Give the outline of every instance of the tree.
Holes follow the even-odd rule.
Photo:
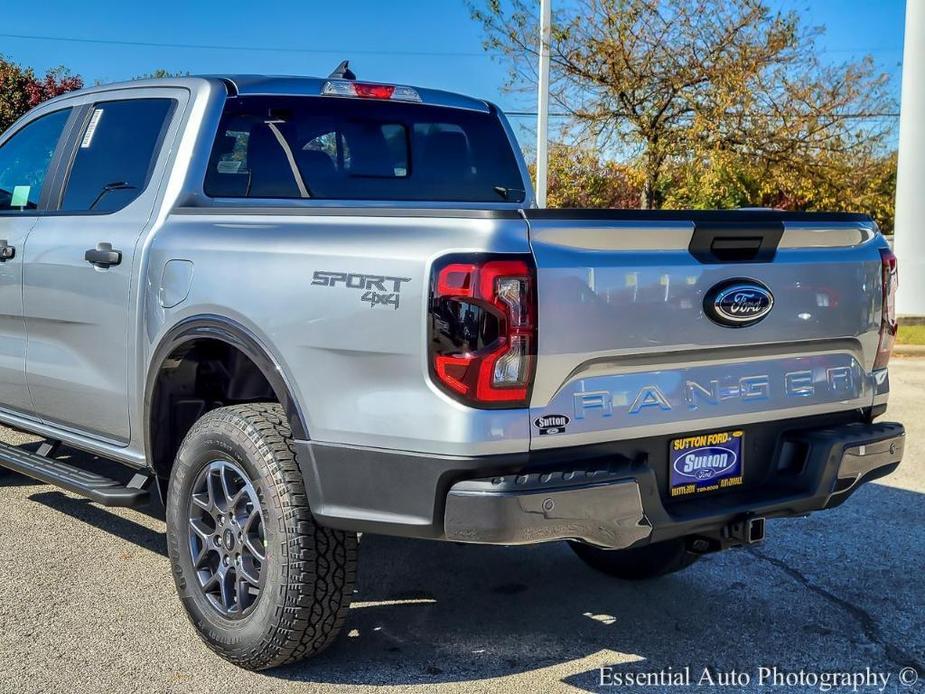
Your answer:
[[[757,175],[778,176],[781,171],[812,180],[823,179],[832,173],[827,167],[838,156],[872,151],[882,144],[890,128],[884,121],[858,119],[861,114],[895,109],[886,87],[887,77],[876,73],[871,59],[829,67],[819,60],[814,43],[821,29],[802,29],[797,13],[772,12],[762,0],[572,0],[554,15],[551,43],[551,101],[572,115],[575,140],[633,160],[643,173],[640,207],[659,207],[664,200],[669,169],[684,161],[706,168],[735,161]],[[484,26],[486,48],[497,53],[510,67],[509,87],[535,86],[538,23],[536,2],[528,0],[468,0],[474,18]]]
[[[635,206],[639,199],[641,182],[637,171],[631,167],[611,161],[604,161],[590,148],[573,146],[562,143],[555,143],[550,146],[549,157],[547,205],[551,207],[574,208],[622,208]],[[531,166],[531,174],[536,170]]]
[[[862,211],[871,215],[885,233],[893,233],[896,168],[896,152],[880,153],[869,151],[858,151],[829,157],[827,161],[819,162],[803,171],[753,165],[735,157],[718,157],[708,161],[669,163],[662,184],[663,204],[671,208],[720,208],[758,206],[797,210]],[[826,175],[818,175],[818,169],[824,169]]]
[[[176,73],[163,68],[159,68],[150,72],[139,75],[133,78],[134,80],[149,79],[155,79],[173,77],[187,77],[191,75],[188,71],[184,72],[177,71]]]
[[[37,78],[32,68],[26,68],[0,57],[0,132],[5,130],[22,115],[44,101],[59,95],[83,87],[83,80],[78,76],[72,75],[66,68],[60,67],[47,71],[43,78]]]

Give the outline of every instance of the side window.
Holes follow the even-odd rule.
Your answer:
[[[37,208],[49,166],[59,140],[72,109],[63,109],[44,116],[30,123],[13,135],[0,149],[0,211],[26,212]]]
[[[147,186],[162,138],[175,103],[172,99],[153,98],[103,102],[95,104],[82,134],[68,179],[60,210],[67,211],[113,212],[123,208],[137,198]]]

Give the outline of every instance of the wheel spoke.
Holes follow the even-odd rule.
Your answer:
[[[209,507],[207,510],[214,515],[218,507],[218,500],[217,498],[215,480],[211,470],[206,472],[206,483],[209,501]]]
[[[249,606],[252,601],[249,584],[244,578],[243,573],[238,571],[236,574],[236,593],[238,610],[242,612]]]
[[[265,549],[259,539],[245,536],[244,541],[244,547],[255,559],[262,563],[266,561]]]
[[[197,556],[193,557],[193,563],[194,567],[198,570],[203,568],[207,563],[206,561],[210,552],[211,551],[207,545],[203,545]]]
[[[238,567],[238,571],[240,575],[246,582],[255,587],[259,588],[259,577],[257,573],[252,574],[250,571],[254,568],[252,561],[245,562],[243,561]],[[251,566],[247,566],[246,564],[251,564]]]
[[[190,519],[189,523],[190,527],[203,543],[207,545],[211,540],[213,532],[201,519]]]
[[[206,560],[210,552],[213,551],[212,544],[212,535],[204,525],[202,521],[190,520],[190,528],[198,539],[198,543],[191,543],[191,556],[194,568],[198,570],[202,568],[206,565]],[[199,545],[197,550],[195,544]]]
[[[212,573],[206,581],[202,583],[202,588],[203,592],[207,594],[213,590],[221,580],[220,575],[217,571]]]
[[[244,487],[236,493],[229,501],[229,510],[233,512],[236,507],[240,504],[242,498],[247,497],[247,489],[248,488]]]
[[[227,478],[229,470],[228,466],[223,464],[220,469],[219,476],[221,484],[222,492],[226,506],[226,510],[230,511],[233,507],[231,502],[234,496],[231,492],[229,487]]]
[[[193,503],[207,513],[211,513],[213,506],[212,501],[207,491],[205,494],[206,499],[203,499],[204,494],[201,493],[192,495],[192,499]]]
[[[234,597],[232,588],[234,572],[230,571],[222,571],[219,575],[220,598],[223,606],[227,611],[232,611],[234,607]]]

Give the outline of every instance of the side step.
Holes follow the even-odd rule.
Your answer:
[[[141,473],[136,473],[127,486],[114,480],[79,468],[46,456],[53,452],[55,445],[43,443],[38,452],[33,453],[14,446],[0,443],[0,467],[6,468],[26,476],[66,490],[85,497],[104,506],[117,507],[126,507],[135,506],[147,502],[149,495],[148,486],[151,477]]]

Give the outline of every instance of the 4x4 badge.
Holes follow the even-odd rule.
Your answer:
[[[339,283],[348,288],[362,291],[361,301],[369,304],[371,308],[378,305],[391,306],[396,310],[399,308],[401,287],[402,283],[410,282],[412,278],[355,273],[324,271],[314,271],[312,285],[332,287],[336,287]]]

